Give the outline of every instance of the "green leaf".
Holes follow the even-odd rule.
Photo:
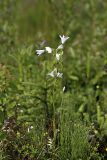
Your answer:
[[[3,123],[4,119],[4,115],[3,111],[0,111],[0,123]]]
[[[0,140],[4,140],[2,139],[6,138],[6,134],[2,132],[0,132]]]

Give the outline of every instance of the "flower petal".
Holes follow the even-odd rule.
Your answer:
[[[52,48],[50,47],[45,47],[45,48],[48,53],[52,53]]]
[[[68,37],[63,35],[62,37],[61,35],[59,36],[61,40],[62,45],[63,44],[70,38]]]
[[[46,50],[36,50],[36,52],[38,56],[42,55],[45,51]]]
[[[58,46],[57,50],[60,49],[58,50],[63,49],[63,44],[62,44]]]
[[[56,58],[59,62],[60,59],[61,54],[60,56],[60,54],[56,53]]]
[[[57,76],[57,77],[62,78],[63,74],[64,73],[59,73],[58,71]]]

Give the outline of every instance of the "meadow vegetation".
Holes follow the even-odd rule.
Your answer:
[[[107,100],[107,41],[107,4],[106,0],[80,0],[11,0],[0,1],[0,160],[107,160]]]

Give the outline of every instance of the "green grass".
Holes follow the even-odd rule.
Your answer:
[[[107,146],[106,142],[107,138],[107,104],[106,100],[107,94],[107,47],[106,43],[107,39],[107,5],[106,1],[94,0],[86,1],[88,0],[67,0],[69,1],[61,0],[25,0],[21,1],[5,0],[0,2],[0,160],[84,160],[102,160],[107,158]],[[63,34],[70,37],[64,45],[63,49],[57,51],[61,56],[60,62],[56,60],[56,49],[61,43],[59,35],[63,35]],[[37,56],[36,50],[41,49],[45,49],[46,46],[50,46],[53,50],[51,54],[45,52],[42,56]],[[55,77],[53,78],[47,75],[52,72],[56,67],[58,72],[63,73],[62,78]]]

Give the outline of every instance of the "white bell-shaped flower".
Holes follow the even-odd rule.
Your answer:
[[[38,56],[42,55],[45,51],[46,50],[36,50],[36,52]]]
[[[45,48],[48,53],[52,53],[52,48],[50,47],[45,47]]]
[[[62,78],[63,74],[63,73],[58,72],[57,75],[57,77]]]
[[[58,50],[63,49],[63,44],[62,44],[58,46],[57,49]]]
[[[62,78],[63,74],[64,73],[57,72],[57,68],[55,68],[52,72],[48,73],[49,76],[54,77]]]
[[[61,39],[61,43],[63,44],[70,38],[68,37],[63,35],[62,37],[61,35],[59,36]]]
[[[56,53],[56,58],[59,62],[61,55],[61,54]]]

